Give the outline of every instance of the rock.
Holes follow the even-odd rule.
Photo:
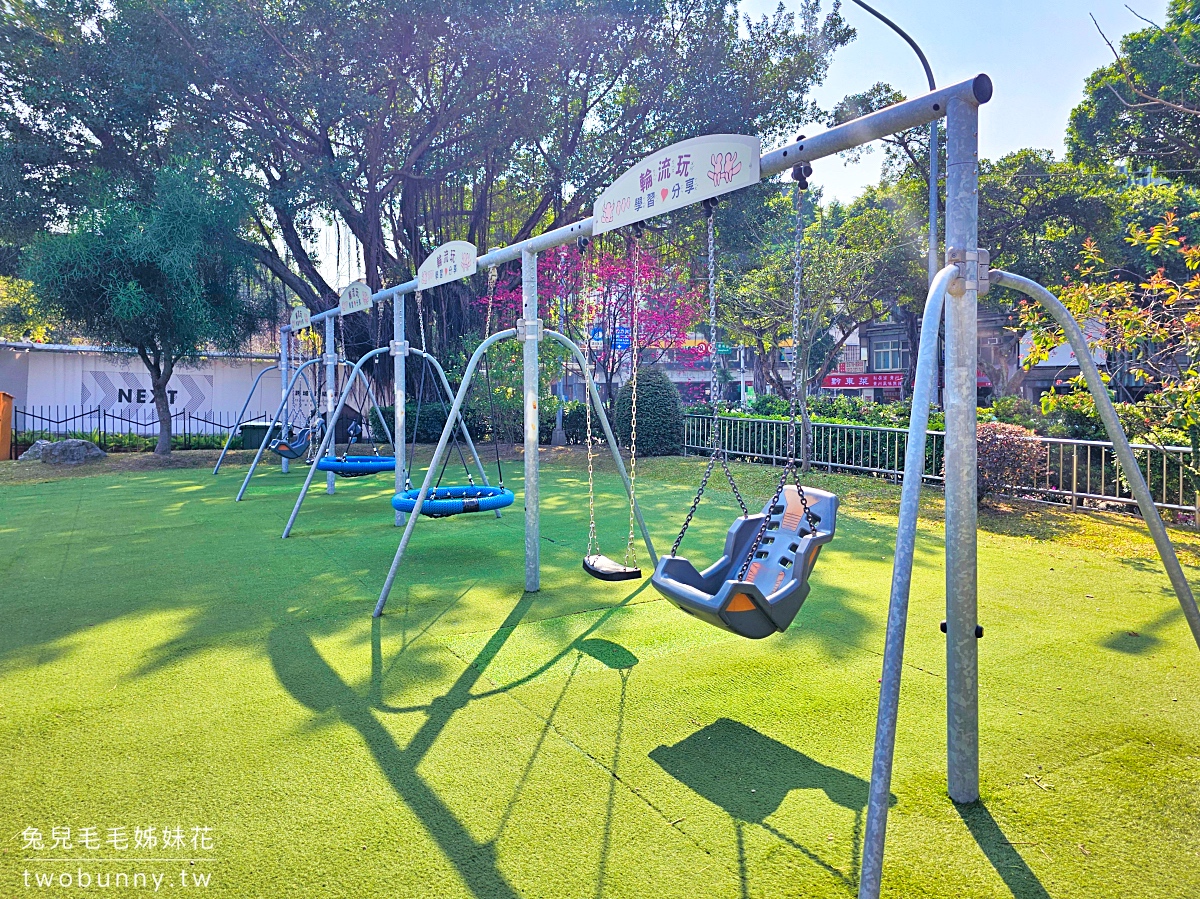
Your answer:
[[[19,456],[19,461],[37,461],[41,459],[43,451],[52,445],[51,441],[39,439],[27,450]]]
[[[106,453],[90,441],[78,439],[68,439],[50,444],[43,448],[40,458],[43,463],[52,464],[65,464],[69,465],[80,464],[106,457]]]

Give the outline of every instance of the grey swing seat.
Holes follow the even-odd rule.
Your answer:
[[[723,555],[711,566],[700,573],[688,559],[675,556],[661,556],[651,581],[656,589],[680,609],[704,621],[747,638],[757,639],[787,630],[810,591],[809,578],[822,546],[835,536],[838,496],[816,488],[803,487],[803,499],[797,486],[788,484],[780,492],[778,502],[769,501],[760,514],[740,517],[728,529]],[[762,537],[754,547],[761,529]]]

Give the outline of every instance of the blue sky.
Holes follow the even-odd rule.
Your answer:
[[[1145,27],[1117,0],[866,0],[908,32],[924,50],[939,85],[950,84],[985,71],[996,86],[993,100],[980,111],[981,156],[994,158],[1021,147],[1051,148],[1061,156],[1068,114],[1081,98],[1085,76],[1113,59],[1088,15],[1092,13],[1114,44],[1122,34]],[[915,54],[898,36],[859,7],[845,0],[842,14],[858,32],[858,39],[835,55],[827,80],[814,97],[827,109],[844,96],[884,80],[910,96],[927,91],[924,73]],[[845,165],[840,158],[821,161],[812,180],[823,187],[826,199],[850,200],[878,180],[881,152],[868,153],[859,164]],[[1161,24],[1165,16],[1166,0],[1130,0],[1131,8]],[[741,11],[757,17],[774,11],[779,0],[742,0]],[[817,133],[821,126],[810,126],[805,133]],[[794,0],[783,5],[794,9]]]

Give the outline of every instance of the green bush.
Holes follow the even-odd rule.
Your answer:
[[[763,394],[756,397],[749,406],[749,411],[755,415],[764,416],[785,416],[789,414],[789,401],[783,397],[775,394]]]
[[[674,384],[664,372],[653,368],[641,368],[638,373],[637,451],[639,455],[648,456],[679,454],[682,450],[683,430],[683,409],[680,394]],[[621,387],[616,400],[614,416],[617,440],[629,447],[631,433],[632,385],[632,379]]]
[[[572,401],[567,403],[564,409],[563,424],[568,443],[582,445],[586,443],[587,429],[586,424],[587,406],[584,402]],[[593,420],[593,438],[603,439],[602,429],[597,421]]]

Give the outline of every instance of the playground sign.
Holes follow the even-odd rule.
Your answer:
[[[355,281],[350,284],[341,292],[339,300],[339,314],[343,317],[352,313],[369,309],[371,305],[371,292],[368,286],[362,281]]]
[[[464,241],[450,241],[433,250],[418,269],[418,289],[424,290],[442,284],[458,280],[475,274],[477,270],[477,248],[471,243]]]
[[[718,134],[688,139],[652,154],[625,172],[598,197],[593,206],[593,235],[597,235],[757,183],[760,179],[761,142],[758,137]]]
[[[311,327],[311,314],[305,305],[301,304],[296,306],[292,307],[289,324],[293,332],[300,331]]]

